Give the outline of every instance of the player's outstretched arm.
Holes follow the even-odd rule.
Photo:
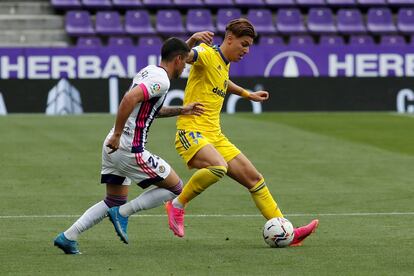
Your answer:
[[[111,149],[110,154],[118,150],[121,136],[126,122],[129,116],[132,112],[135,106],[140,102],[144,100],[144,92],[140,86],[137,86],[125,94],[120,104],[116,118],[114,130],[113,134],[105,145]]]
[[[157,115],[157,117],[163,118],[164,117],[171,117],[181,115],[194,115],[199,116],[203,114],[204,113],[204,109],[202,104],[200,103],[191,103],[187,105],[182,107],[162,107]]]
[[[266,91],[261,91],[249,92],[243,88],[239,86],[230,80],[229,79],[228,84],[227,92],[238,95],[252,101],[258,102],[262,102],[268,99],[270,94]]]
[[[198,32],[193,34],[186,42],[190,49],[194,47],[195,46],[197,42],[204,43],[210,45],[211,45],[213,41],[214,33],[209,31],[201,31],[203,32]],[[189,55],[186,61],[188,63],[192,63],[194,58],[194,52],[192,51],[190,51]]]

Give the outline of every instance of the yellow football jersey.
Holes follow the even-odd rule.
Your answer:
[[[220,131],[220,114],[226,93],[228,84],[230,63],[226,60],[218,46],[210,46],[203,43],[192,49],[194,52],[194,61],[190,71],[185,91],[184,100],[184,105],[194,102],[201,102],[204,106],[205,112],[201,116],[189,115],[183,115],[178,117],[177,124],[177,129],[190,130],[199,130],[205,132],[215,131],[214,132]]]

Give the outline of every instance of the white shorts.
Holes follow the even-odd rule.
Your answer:
[[[111,154],[107,153],[111,150],[103,144],[102,155],[101,184],[130,185],[133,181],[143,188],[144,188],[163,180],[169,175],[171,168],[169,164],[161,158],[153,154],[146,150],[140,153],[133,153],[120,148]]]

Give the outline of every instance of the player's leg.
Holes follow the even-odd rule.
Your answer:
[[[176,139],[176,148],[178,152],[190,168],[194,168],[198,169],[192,176],[188,182],[184,187],[182,192],[173,202],[174,207],[182,209],[187,203],[200,194],[210,186],[220,180],[227,173],[227,164],[225,160],[210,142],[211,138],[205,137],[203,133],[190,131],[188,132],[181,130],[177,132]]]
[[[200,194],[210,186],[218,181],[226,174],[227,170],[227,165],[224,159],[218,152],[211,144],[207,144],[197,152],[194,156],[188,163],[190,167],[198,169],[192,176],[184,187],[182,192],[173,202],[174,206],[181,208],[185,208],[183,207],[194,198]]]
[[[145,191],[136,198],[121,206],[112,208],[108,212],[110,219],[113,224],[118,235],[124,243],[128,243],[127,229],[128,217],[133,214],[141,211],[151,209],[161,205],[177,196],[182,191],[182,182],[173,169],[161,158],[152,154],[148,151],[138,154],[134,154],[134,163],[129,164],[125,169],[128,176],[141,187],[145,189],[152,185],[156,186]]]
[[[274,217],[284,217],[278,206],[276,202],[273,198],[265,182],[263,177],[252,164],[243,153],[239,153],[238,155],[228,162],[228,170],[227,174],[232,178],[241,184],[248,189],[251,195],[253,200],[258,208],[262,214],[267,220]]]
[[[225,160],[209,141],[208,139],[199,132],[192,132],[178,131],[176,138],[176,148],[178,152],[190,168],[196,168],[198,169],[189,180],[184,187],[180,195],[171,202],[167,202],[166,207],[169,220],[169,225],[174,234],[180,237],[184,237],[184,208],[187,203],[200,194],[210,186],[220,180],[227,173],[227,164]]]
[[[77,240],[79,235],[98,223],[103,220],[107,214],[108,209],[115,206],[119,206],[123,204],[127,201],[128,185],[130,184],[130,180],[122,175],[117,169],[115,165],[123,155],[118,151],[109,156],[106,149],[105,144],[104,143],[102,150],[102,158],[101,181],[102,184],[106,184],[106,198],[95,204],[85,211],[83,215],[70,227],[64,232],[59,234],[56,238],[54,242],[55,245],[60,248],[67,254],[79,254]]]
[[[107,184],[107,191],[105,199],[95,204],[86,210],[78,220],[64,232],[58,235],[54,242],[55,246],[59,247],[67,254],[80,254],[78,247],[77,241],[79,236],[84,232],[100,222],[106,217],[108,209],[114,206],[119,206],[126,202],[128,191],[128,186],[116,185],[111,184]]]
[[[274,217],[284,217],[266,185],[263,177],[262,176],[248,159],[241,153],[228,162],[228,175],[244,186],[249,189],[251,195],[257,207],[261,212],[264,217],[268,220]],[[300,246],[302,241],[316,230],[320,221],[316,220],[313,220],[307,225],[300,227],[294,229],[294,238],[290,246]]]
[[[151,209],[159,206],[163,204],[168,201],[173,199],[179,195],[182,190],[183,183],[174,170],[171,169],[170,173],[167,178],[159,182],[153,184],[157,187],[150,188],[142,193],[136,198],[121,206],[119,211],[121,215],[125,216],[129,216],[135,213],[145,210]]]

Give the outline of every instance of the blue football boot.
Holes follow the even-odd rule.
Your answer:
[[[117,206],[118,207],[113,207],[108,210],[108,214],[109,218],[113,225],[117,234],[124,243],[128,244],[128,237],[127,233],[128,217],[127,217],[122,216],[119,212],[119,207]]]
[[[68,239],[64,236],[64,233],[60,233],[55,239],[54,242],[54,246],[56,246],[62,250],[63,250],[65,254],[81,254],[81,253],[78,248],[78,244],[77,241],[73,241]]]

